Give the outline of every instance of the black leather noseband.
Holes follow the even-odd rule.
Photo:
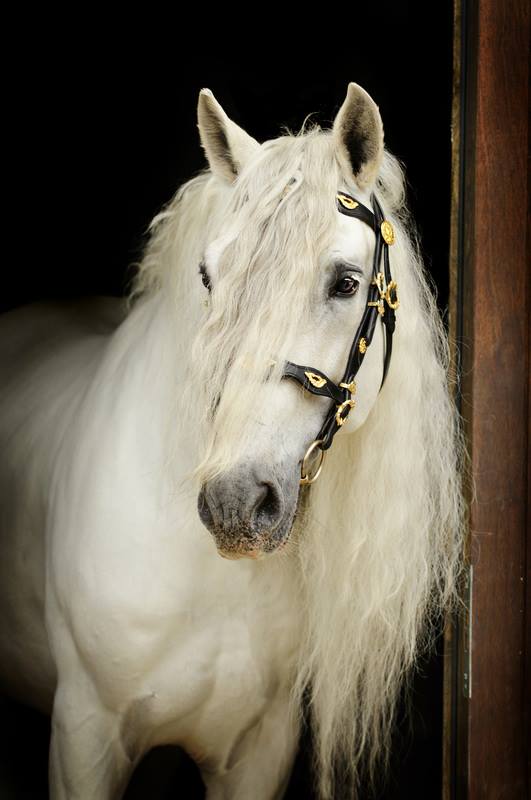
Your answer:
[[[296,380],[311,393],[330,398],[333,402],[326,416],[320,431],[303,459],[301,483],[311,484],[319,474],[325,451],[331,446],[334,436],[346,421],[355,404],[354,395],[356,391],[355,378],[363,362],[367,348],[371,344],[378,316],[385,328],[385,349],[381,390],[388,371],[392,349],[392,338],[395,327],[395,311],[399,305],[396,282],[392,280],[389,259],[389,247],[394,241],[394,233],[391,224],[385,220],[379,203],[375,195],[371,196],[373,211],[345,193],[339,192],[336,199],[338,212],[361,220],[372,228],[376,236],[373,264],[373,275],[363,316],[353,340],[342,380],[337,384],[324,373],[313,367],[297,365],[291,362],[286,362],[283,376]],[[322,451],[318,469],[311,477],[306,468],[306,461],[317,449]],[[383,256],[383,272],[380,267]]]

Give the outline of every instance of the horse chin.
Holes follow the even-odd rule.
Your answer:
[[[218,548],[218,552],[220,556],[228,560],[239,560],[245,558],[256,560],[262,559],[266,556],[264,552],[256,549],[247,551],[232,551],[232,552]]]
[[[230,537],[214,535],[218,552],[221,557],[230,560],[238,560],[242,559],[261,560],[267,556],[282,551],[289,539],[293,526],[295,514],[272,532],[255,533],[250,539],[248,531],[243,531],[241,536],[235,534]]]

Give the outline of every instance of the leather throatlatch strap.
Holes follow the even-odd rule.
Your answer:
[[[283,376],[297,380],[308,392],[330,398],[333,402],[327,414],[316,440],[321,450],[327,450],[332,443],[334,435],[345,422],[354,403],[353,396],[355,389],[354,379],[363,362],[367,349],[371,343],[378,317],[382,320],[385,331],[385,348],[381,389],[388,371],[392,350],[392,338],[395,327],[395,310],[399,304],[396,284],[392,279],[389,260],[389,245],[394,242],[393,227],[385,220],[379,203],[375,195],[371,195],[372,211],[355,199],[340,192],[337,196],[337,208],[340,213],[362,220],[374,230],[376,238],[373,262],[373,274],[362,319],[353,340],[342,380],[337,384],[321,371],[313,367],[286,362]],[[383,270],[379,269],[383,255]]]

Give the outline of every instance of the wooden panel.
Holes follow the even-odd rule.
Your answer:
[[[462,310],[461,306],[462,284],[461,268],[462,264],[463,215],[462,192],[463,166],[462,148],[464,143],[463,126],[464,113],[465,57],[466,4],[461,0],[453,0],[453,81],[451,123],[451,202],[449,268],[449,299],[448,304],[449,336],[451,360],[451,374],[460,379],[460,343],[462,338]],[[446,620],[444,635],[443,727],[442,778],[442,800],[454,800],[456,795],[457,753],[458,744],[464,747],[457,731],[457,697],[460,690],[459,672],[457,666],[460,621],[458,615],[450,616]],[[460,408],[460,393],[459,384],[451,383],[455,402]]]
[[[471,688],[464,687],[466,627],[461,623],[457,642],[460,650],[455,691],[457,746],[455,764],[458,775],[454,796],[476,800],[516,800],[526,797],[524,699],[525,681],[525,596],[528,430],[529,347],[529,269],[526,254],[527,213],[528,71],[529,8],[526,0],[481,0],[466,4],[467,15],[463,137],[463,181],[460,198],[463,236],[461,301],[462,305],[461,357],[462,361],[461,408],[470,449],[473,483],[470,495],[470,535],[468,548],[473,570],[471,599]]]

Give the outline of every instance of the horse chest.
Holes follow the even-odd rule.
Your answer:
[[[128,713],[130,734],[135,741],[147,734],[150,746],[166,743],[180,743],[195,759],[218,765],[226,763],[242,733],[257,724],[289,683],[294,660],[297,622],[294,614],[288,611],[283,597],[274,591],[253,601],[241,585],[238,593],[236,579],[229,593],[224,586],[224,595],[218,597],[212,585],[208,601],[198,598],[177,616],[173,630],[167,632],[173,645],[168,647],[145,679],[143,697],[132,702]]]
[[[224,764],[242,731],[257,723],[278,695],[291,681],[300,624],[294,577],[273,559],[266,562],[229,562],[220,558],[207,538],[203,547],[199,537],[182,537],[179,548],[181,568],[165,575],[162,565],[177,562],[177,555],[168,553],[161,547],[150,550],[158,553],[156,565],[151,563],[146,550],[143,557],[129,563],[128,573],[135,577],[122,586],[116,579],[90,588],[88,601],[95,612],[90,619],[105,620],[105,625],[87,623],[85,598],[75,615],[78,637],[95,673],[100,674],[107,702],[123,709],[125,738],[131,742],[131,752],[159,744],[176,743],[184,747],[196,758],[207,758],[210,764]],[[131,592],[129,586],[145,586],[143,593]]]

